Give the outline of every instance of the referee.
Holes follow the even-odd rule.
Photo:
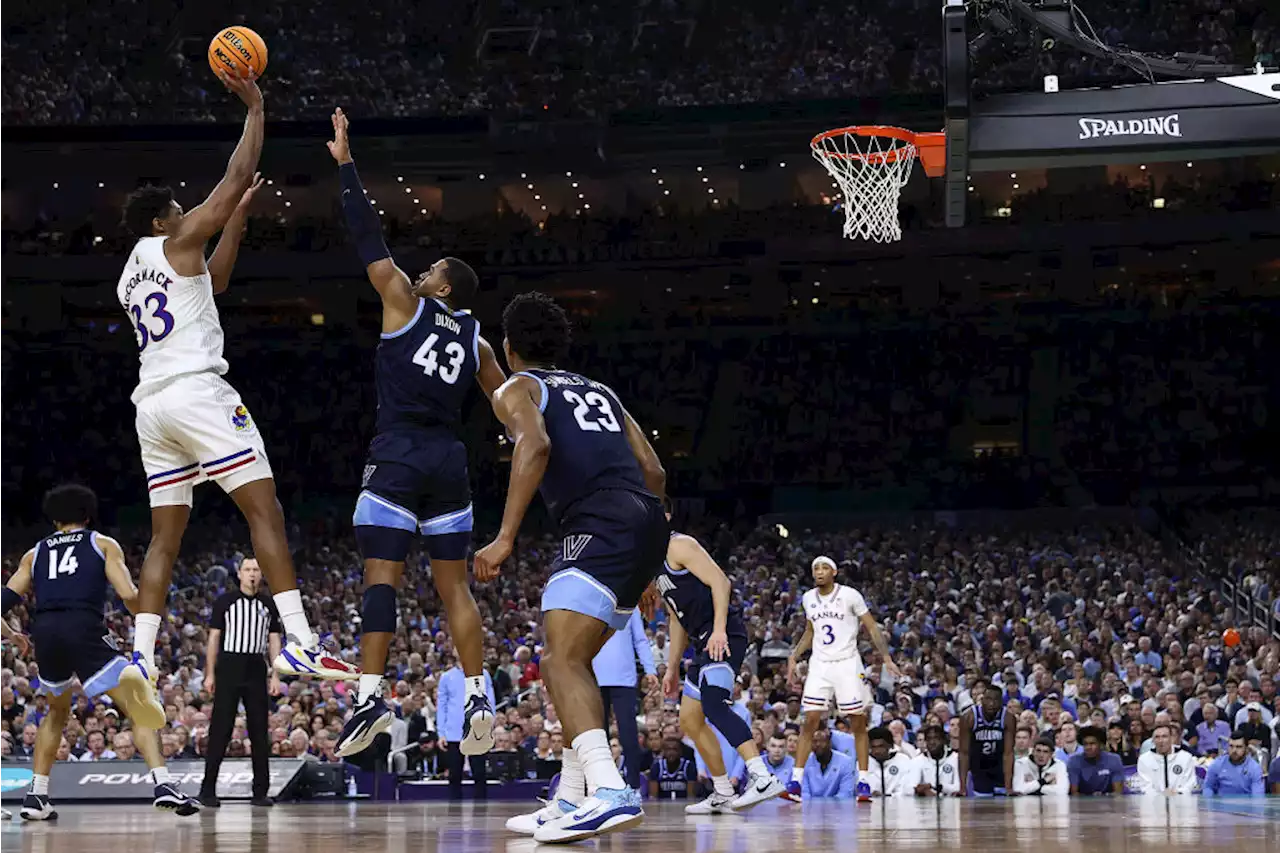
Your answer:
[[[272,807],[273,801],[268,797],[270,744],[268,730],[268,670],[265,655],[275,658],[281,651],[282,624],[275,605],[269,597],[260,594],[262,575],[257,559],[245,558],[238,569],[239,588],[221,595],[214,603],[206,655],[205,689],[214,693],[213,711],[210,720],[205,771],[199,797],[203,805],[216,808],[220,805],[216,790],[220,767],[233,731],[239,705],[243,700],[253,768],[252,805]],[[278,675],[269,675],[271,694],[279,694]]]

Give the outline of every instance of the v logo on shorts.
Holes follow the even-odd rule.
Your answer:
[[[566,562],[572,562],[579,559],[593,536],[589,534],[579,534],[566,537],[563,542],[563,557]]]

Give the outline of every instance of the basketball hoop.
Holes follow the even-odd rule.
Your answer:
[[[844,198],[845,218],[843,233],[846,238],[888,242],[901,240],[901,231],[897,215],[901,188],[908,182],[913,162],[919,157],[928,176],[940,177],[945,171],[945,133],[917,133],[896,127],[871,125],[833,129],[817,135],[811,141],[812,155],[822,164],[839,186]]]

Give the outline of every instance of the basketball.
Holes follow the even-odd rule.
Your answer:
[[[208,63],[216,75],[221,72],[242,77],[250,75],[261,76],[267,66],[268,51],[264,41],[254,30],[241,26],[231,26],[223,29],[212,40],[208,49]]]
[[[1228,628],[1223,633],[1223,642],[1228,647],[1234,647],[1239,645],[1241,639],[1239,631],[1234,628]]]

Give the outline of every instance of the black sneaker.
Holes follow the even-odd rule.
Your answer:
[[[377,735],[388,730],[393,722],[393,713],[387,708],[383,699],[378,696],[373,696],[356,706],[351,717],[347,720],[338,739],[335,752],[339,757],[347,757],[363,751],[370,746]]]
[[[157,784],[154,789],[155,798],[153,804],[158,809],[175,812],[181,816],[189,816],[200,812],[201,804],[197,799],[184,793],[172,783]]]
[[[21,817],[26,820],[35,821],[57,820],[58,815],[52,804],[48,795],[28,792],[25,797],[20,812]]]
[[[216,809],[220,808],[221,802],[219,797],[214,794],[201,792],[198,796],[198,800],[203,807]]]
[[[459,746],[461,753],[466,756],[482,755],[490,751],[494,745],[494,739],[492,731],[495,716],[486,694],[475,694],[468,699],[465,711],[462,739]]]
[[[251,799],[251,804],[256,807],[272,807],[276,804],[271,797],[263,795],[265,796],[256,796]]]

